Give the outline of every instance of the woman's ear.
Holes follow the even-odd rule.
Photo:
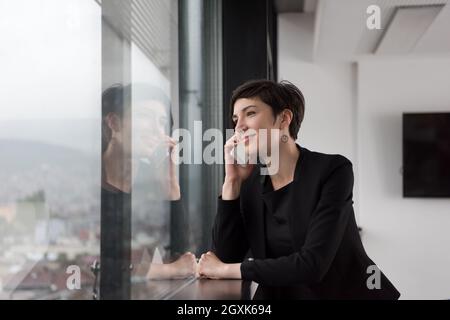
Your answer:
[[[281,124],[281,129],[288,127],[289,127],[290,124],[293,118],[293,114],[291,110],[286,108],[281,112],[280,117],[281,115],[281,121],[280,126]]]
[[[121,132],[122,128],[120,117],[115,113],[111,112],[112,113],[107,114],[106,118],[106,122],[108,126],[111,130],[113,134]]]

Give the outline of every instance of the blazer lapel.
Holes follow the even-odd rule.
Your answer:
[[[289,211],[289,224],[293,241],[292,244],[295,251],[299,251],[303,247],[310,218],[310,216],[314,208],[311,206],[314,202],[314,193],[315,191],[311,181],[315,181],[312,176],[313,172],[310,168],[309,158],[308,155],[310,151],[299,146],[300,152],[300,157],[296,165],[294,179],[291,191],[287,199]]]

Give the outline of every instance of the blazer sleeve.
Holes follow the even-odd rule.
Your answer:
[[[297,284],[310,284],[319,283],[326,274],[334,258],[343,238],[348,222],[350,214],[353,214],[352,205],[353,171],[351,162],[342,156],[338,158],[345,161],[333,161],[330,172],[323,183],[318,203],[313,213],[308,227],[304,244],[300,251],[293,254],[275,259],[265,259],[245,260],[241,265],[241,272],[243,280],[251,280],[263,285],[282,286]]]
[[[240,199],[232,200],[223,200],[220,195],[218,202],[218,210],[212,230],[212,250],[218,257],[222,261],[226,263],[235,263],[242,262],[249,248],[247,237],[245,233],[244,223],[242,215],[240,211]]]

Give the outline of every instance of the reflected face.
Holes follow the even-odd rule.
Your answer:
[[[133,141],[133,150],[134,156],[150,158],[154,156],[163,141],[163,138],[169,134],[170,119],[166,108],[163,103],[153,100],[146,101],[141,101],[133,105],[132,118],[133,133],[132,137]]]
[[[145,158],[149,159],[155,156],[155,152],[163,148],[157,148],[164,142],[163,138],[169,134],[170,119],[164,104],[155,100],[148,100],[135,103],[132,108],[131,116],[129,110],[125,113],[123,121],[121,121],[120,132],[116,133],[123,148],[128,155],[132,153],[132,157]],[[130,146],[124,141],[132,141]]]
[[[233,113],[233,121],[235,125],[235,130],[238,131],[243,132],[243,140],[246,146],[246,150],[249,155],[253,155],[257,154],[259,150],[267,148],[270,153],[271,139],[271,133],[273,129],[280,129],[280,122],[279,117],[275,118],[271,107],[263,102],[258,98],[240,98],[235,103]],[[265,129],[268,131],[265,138],[260,129]],[[246,137],[253,133],[257,135]]]

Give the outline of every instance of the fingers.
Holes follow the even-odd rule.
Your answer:
[[[207,278],[209,275],[208,268],[209,270],[208,259],[208,253],[203,253],[200,257],[200,258],[197,265],[197,272],[199,277],[202,278]]]
[[[175,147],[178,142],[178,141],[169,136],[163,136],[162,140],[162,144],[163,143],[168,146],[169,150],[171,150]]]
[[[194,254],[189,251],[185,253],[184,252],[183,256],[194,260],[196,261],[196,259],[195,254]]]
[[[239,132],[236,131],[230,138],[226,141],[225,146],[230,147],[232,147],[236,145],[241,140],[242,136]]]
[[[235,160],[233,155],[232,154],[233,150],[236,146],[239,140],[238,139],[237,134],[234,134],[231,138],[227,140],[224,146],[225,164],[234,164]]]
[[[204,254],[202,254],[199,259],[197,265],[197,276],[200,278],[205,277],[204,262]]]
[[[220,263],[219,259],[217,258],[214,252],[210,251],[206,252],[201,255],[197,265],[197,275],[201,278],[218,279],[217,274],[217,269],[218,263]]]
[[[178,143],[178,141],[170,136],[164,135],[157,138],[158,142],[157,141],[158,146],[162,147],[164,154],[165,152],[164,159],[168,159],[170,164],[169,169],[171,170],[169,174],[173,175],[175,174],[176,158],[176,150],[175,148]],[[160,165],[165,162],[163,161],[158,163],[158,165]]]
[[[208,257],[212,257],[216,255],[213,252],[209,251],[207,252],[202,254],[200,258],[200,261],[207,259]]]

